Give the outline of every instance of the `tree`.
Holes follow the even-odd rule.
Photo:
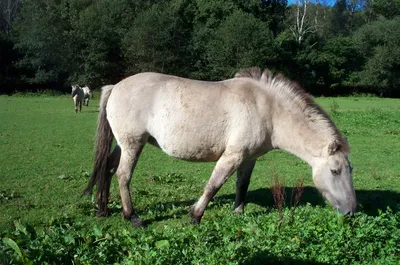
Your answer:
[[[328,88],[332,88],[336,86],[341,86],[349,84],[352,72],[360,71],[362,66],[364,63],[364,58],[360,50],[360,43],[358,39],[351,37],[338,36],[334,38],[330,38],[318,52],[312,56],[311,61],[314,66],[316,73],[323,78],[324,85]]]
[[[333,36],[341,35],[345,36],[349,36],[351,32],[355,30],[365,23],[366,20],[363,9],[363,0],[337,0],[335,4],[332,9],[331,30]]]
[[[379,16],[382,16],[389,19],[393,18],[396,16],[400,15],[400,0],[363,0],[363,7],[366,11],[369,22],[370,21],[376,20]]]
[[[127,67],[126,72],[130,74],[146,71],[155,71],[165,73],[187,75],[191,65],[188,57],[191,26],[192,25],[185,20],[184,13],[189,1],[179,1],[175,1],[156,4],[138,14],[123,41],[123,49]]]
[[[400,17],[395,18],[390,20],[389,19],[381,18],[374,22],[364,26],[357,32],[356,36],[363,45],[360,47],[366,58],[366,63],[362,71],[354,74],[354,79],[359,82],[359,85],[368,87],[372,90],[382,95],[400,95],[400,21]]]
[[[236,10],[222,22],[211,37],[210,41],[207,46],[206,57],[208,64],[207,70],[210,72],[211,79],[218,79],[232,77],[234,73],[243,68],[255,66],[265,67],[270,60],[275,60],[276,56],[276,52],[275,44],[273,40],[273,35],[267,24],[259,20],[253,16],[242,11]]]
[[[69,33],[69,37],[72,41],[67,52],[71,54],[69,74],[69,83],[91,84],[94,88],[106,84],[115,83],[123,78],[125,69],[124,59],[122,49],[122,40],[127,33],[133,18],[136,14],[136,4],[140,4],[137,0],[134,4],[130,1],[124,0],[119,1],[101,0],[94,2],[89,0],[87,3],[77,0],[71,3],[71,24],[72,28]]]
[[[0,1],[0,32],[2,31],[8,33],[10,33],[12,28],[12,24],[17,15],[18,12],[22,2],[21,0],[4,0]]]
[[[270,0],[266,1],[254,0],[233,0],[239,9],[247,13],[251,14],[258,19],[266,23],[271,31],[273,32],[274,36],[278,35],[284,28],[285,16],[288,9],[288,0]]]
[[[295,10],[294,20],[290,28],[291,31],[294,38],[299,45],[301,45],[304,40],[305,36],[309,33],[311,33],[315,32],[317,25],[309,18],[309,14],[308,8],[310,4],[310,0],[297,0],[294,8]]]
[[[42,84],[46,84],[50,82],[62,82],[67,76],[69,63],[72,58],[65,53],[71,40],[68,33],[71,27],[69,20],[69,1],[65,0],[50,0],[48,1],[42,0],[28,1],[24,1],[20,17],[15,26],[16,36],[16,48],[25,55],[19,62],[18,66],[33,71],[33,75],[25,77],[29,83]]]
[[[0,3],[0,85],[0,92],[8,93],[14,90],[13,86],[19,82],[19,78],[17,70],[15,69],[14,62],[18,60],[19,56],[13,47],[14,45],[12,37],[12,26],[15,19],[19,12],[21,4],[21,0],[2,0]]]

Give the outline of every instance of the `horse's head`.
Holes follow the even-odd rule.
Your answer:
[[[71,88],[72,86],[71,96],[74,97],[76,95],[77,91],[78,85],[72,85]]]
[[[333,140],[325,149],[322,156],[317,161],[313,168],[313,176],[314,184],[322,194],[330,203],[337,210],[344,214],[352,214],[356,211],[357,205],[355,192],[352,181],[352,168],[346,154],[341,149],[340,143],[336,140]]]

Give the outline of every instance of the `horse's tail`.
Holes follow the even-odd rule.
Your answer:
[[[91,177],[87,186],[83,193],[84,194],[91,194],[95,185],[97,186],[97,194],[96,196],[99,209],[98,215],[106,215],[106,208],[108,200],[110,186],[112,175],[107,170],[107,163],[110,153],[113,140],[114,137],[109,123],[107,119],[106,108],[108,100],[114,86],[106,86],[102,88],[99,111],[97,126],[96,145],[94,165],[93,171]]]

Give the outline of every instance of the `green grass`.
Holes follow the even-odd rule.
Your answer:
[[[201,194],[214,165],[213,163],[188,163],[171,158],[153,147],[147,145],[140,159],[131,184],[135,206],[142,218],[150,223],[145,229],[135,229],[121,218],[120,200],[115,178],[111,190],[111,217],[96,219],[91,199],[80,195],[87,182],[93,159],[93,146],[97,116],[98,100],[93,100],[88,108],[84,107],[82,113],[75,114],[71,97],[0,96],[0,233],[4,240],[0,242],[0,263],[105,264],[297,264],[399,264],[400,260],[400,100],[369,97],[321,98],[317,100],[329,113],[352,146],[350,159],[354,167],[353,176],[359,204],[359,211],[352,219],[335,213],[321,198],[312,186],[311,168],[299,159],[282,151],[274,151],[258,159],[250,186],[245,215],[237,216],[231,213],[235,187],[234,176],[227,182],[207,208],[200,227],[191,225],[187,213],[190,206]],[[288,197],[298,178],[304,178],[306,187],[300,204],[293,213],[288,205],[284,210],[284,221],[280,220],[269,189],[274,174],[286,179]]]

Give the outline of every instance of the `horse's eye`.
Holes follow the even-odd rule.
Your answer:
[[[331,173],[336,176],[340,174],[340,171],[335,169],[336,170],[332,170],[331,168]]]

